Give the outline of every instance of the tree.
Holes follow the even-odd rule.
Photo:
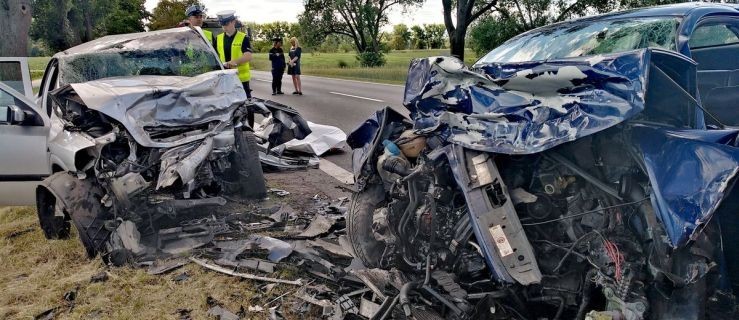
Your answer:
[[[148,18],[149,14],[145,8],[145,0],[118,0],[118,6],[114,7],[112,11],[106,16],[105,25],[106,34],[119,34],[139,32],[145,31],[145,28],[143,18]]]
[[[5,35],[0,43],[0,56],[28,56],[28,35],[31,23],[32,13],[30,2],[29,0],[4,0],[0,6],[0,28]]]
[[[278,38],[287,38],[290,34],[291,28],[291,24],[287,22],[281,21],[267,23],[260,25],[260,31],[258,36],[263,40],[271,41],[271,39]]]
[[[196,4],[204,7],[201,1],[197,0],[161,0],[153,10],[148,26],[150,30],[160,30],[174,27],[180,22],[186,18],[185,13],[188,6]]]
[[[483,18],[479,19],[471,28],[468,35],[470,47],[474,50],[476,54],[480,57],[489,51],[498,46],[512,37],[520,33],[520,31],[515,23],[502,19],[498,16],[488,15]]]
[[[310,33],[309,38],[322,38],[329,34],[342,34],[350,37],[353,41],[363,65],[375,66],[375,63],[380,63],[384,60],[377,57],[380,53],[380,29],[387,24],[387,16],[390,9],[396,7],[407,7],[413,5],[420,5],[424,0],[305,0],[305,11],[300,15],[299,20],[305,34]]]
[[[390,47],[394,50],[402,50],[407,49],[410,43],[411,37],[411,32],[408,27],[404,24],[398,24],[393,27],[393,32],[391,36],[390,43]]]
[[[464,60],[465,39],[467,31],[472,22],[484,14],[496,5],[497,0],[442,0],[444,18],[444,22],[450,41],[450,51],[451,55],[457,57],[462,60]],[[452,19],[452,13],[456,13],[456,21]]]
[[[414,26],[411,28],[412,34],[412,41],[414,49],[428,49],[429,38],[426,33],[425,29],[420,26]]]
[[[426,24],[423,26],[427,39],[429,48],[438,49],[443,48],[444,44],[446,30],[444,24]]]
[[[144,7],[144,0],[83,0],[79,1],[59,0],[34,0],[33,21],[31,27],[31,38],[41,41],[54,52],[61,51],[78,44],[89,41],[103,35],[144,31],[142,20],[149,16]]]

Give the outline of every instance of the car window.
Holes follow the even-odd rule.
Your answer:
[[[588,21],[576,23],[567,23],[532,31],[512,39],[492,51],[475,64],[483,64],[497,62],[506,63],[577,57],[593,55],[614,53],[651,47],[676,51],[676,36],[679,19],[672,17],[653,17],[636,19]]]
[[[24,82],[21,63],[16,61],[0,61],[0,81],[17,91],[23,93],[25,92]]]
[[[146,33],[142,36],[131,40],[110,40],[113,44],[98,50],[91,50],[81,53],[58,57],[59,84],[80,83],[110,77],[119,77],[144,75],[194,76],[207,72],[221,69],[221,65],[214,53],[211,45],[202,39],[200,33],[194,31],[190,32]]]
[[[703,47],[735,44],[739,43],[739,36],[732,31],[726,23],[714,23],[700,26],[696,28],[689,42],[690,49],[694,49]]]
[[[13,105],[21,107],[25,106],[25,105],[22,101],[3,89],[4,88],[0,88],[0,106],[4,106],[2,107]]]

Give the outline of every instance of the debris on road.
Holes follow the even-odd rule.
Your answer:
[[[286,196],[290,194],[291,193],[285,190],[274,188],[272,188],[267,191],[280,197],[282,197]]]
[[[93,275],[90,280],[91,283],[96,283],[103,282],[107,281],[109,277],[107,271],[102,271],[98,273]]]
[[[307,122],[296,121],[275,109],[280,105],[272,101],[265,101],[264,105],[271,109],[271,115],[263,119],[261,123],[256,125],[254,129],[255,136],[261,139],[259,158],[266,167],[282,170],[291,170],[313,168],[317,168],[319,164],[319,156],[331,151],[341,151],[346,144],[347,134],[337,127]],[[296,139],[289,140],[284,137],[278,142],[274,133],[276,129],[293,127],[304,128],[303,132],[311,132],[307,135],[295,135]]]
[[[213,264],[210,264],[203,260],[197,258],[191,257],[190,260],[203,267],[211,270],[229,275],[243,278],[252,280],[285,284],[296,285],[301,286],[303,281],[299,280],[286,280],[266,277],[250,274],[235,272]]]

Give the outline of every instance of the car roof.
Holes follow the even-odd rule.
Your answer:
[[[709,3],[701,2],[689,2],[676,4],[665,5],[634,9],[580,18],[552,24],[533,30],[542,30],[553,27],[560,27],[571,24],[576,24],[593,21],[612,20],[617,20],[635,18],[662,17],[667,16],[684,17],[689,15],[696,9],[706,10],[716,12],[739,14],[739,5],[735,4]]]
[[[54,55],[54,58],[66,57],[69,56],[94,52],[115,47],[120,46],[130,41],[149,37],[166,36],[170,34],[193,32],[198,32],[194,29],[189,27],[181,27],[179,28],[174,28],[154,31],[134,33],[113,35],[105,36],[76,46],[60,52]]]

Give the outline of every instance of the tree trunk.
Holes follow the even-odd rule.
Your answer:
[[[28,47],[29,31],[31,23],[31,7],[30,0],[0,0],[0,29],[3,33],[2,41],[0,41],[0,56],[8,57],[9,56],[28,56]]]
[[[461,24],[455,29],[454,33],[450,35],[450,54],[455,57],[459,58],[460,60],[464,61],[465,47],[465,37],[467,28]]]

